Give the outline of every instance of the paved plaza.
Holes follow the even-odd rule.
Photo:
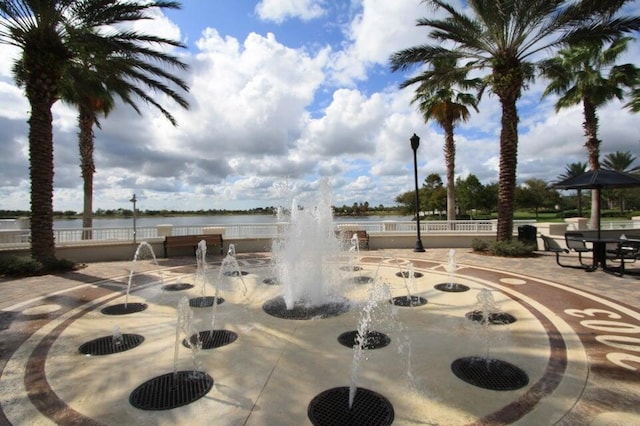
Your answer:
[[[183,257],[136,262],[134,275],[130,277],[132,262],[91,263],[76,271],[58,275],[1,280],[0,311],[0,424],[27,425],[297,425],[312,424],[316,400],[326,391],[350,385],[357,364],[357,387],[383,397],[392,408],[393,425],[481,425],[504,424],[537,425],[640,425],[640,296],[638,275],[617,276],[611,273],[558,267],[552,254],[539,252],[534,258],[504,258],[480,255],[463,248],[455,251],[455,274],[449,273],[449,249],[429,249],[423,254],[410,250],[364,251],[343,271],[344,296],[351,302],[349,311],[329,318],[290,320],[269,316],[262,307],[282,292],[281,286],[265,284],[272,275],[270,253],[240,253],[236,259],[245,276],[227,277],[218,289],[223,303],[210,308],[192,308],[193,325],[196,330],[224,329],[238,338],[226,346],[195,352],[175,343],[181,339],[177,314],[182,299],[215,294],[212,283],[224,257],[209,255],[210,279],[200,283],[194,258]],[[195,368],[210,375],[214,384],[202,398],[175,408],[152,410],[132,406],[131,395],[143,382],[173,371]],[[369,326],[391,337],[387,347],[366,351],[356,364],[352,349],[338,344],[338,335],[358,328],[372,302],[371,282],[362,277],[375,277],[393,297],[410,294],[425,301],[421,306],[397,307],[383,300]],[[526,382],[511,389],[488,389],[461,379],[454,367],[459,360],[483,358],[508,362],[526,375]],[[117,331],[143,336],[142,344],[127,351],[99,356],[81,354],[79,348],[84,344]],[[477,310],[483,294],[490,294],[493,304],[516,321],[497,325],[473,322],[468,314]],[[123,302],[148,305],[146,310],[125,315],[105,315],[101,309]],[[465,292],[439,291],[438,285],[453,282],[469,289]],[[165,291],[163,286],[187,283],[182,291]],[[412,269],[415,278],[407,280],[403,274]],[[564,261],[578,265],[577,258]],[[130,295],[125,296],[131,277]]]

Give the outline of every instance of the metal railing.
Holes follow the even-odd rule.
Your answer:
[[[195,235],[210,232],[222,231],[225,237],[231,239],[254,238],[274,238],[283,233],[289,223],[279,223],[230,224],[222,225],[180,226],[163,225],[151,227],[136,227],[136,240],[141,241],[148,239],[161,238],[165,235]],[[54,229],[54,236],[56,243],[62,244],[84,242],[108,242],[129,241],[133,240],[134,230],[131,226],[118,228],[80,228]],[[496,232],[497,222],[484,220],[461,220],[457,221],[421,221],[421,233],[425,234],[460,233],[474,233],[491,235]],[[334,222],[336,229],[347,228],[365,230],[371,234],[386,234],[390,233],[405,234],[416,234],[416,221],[363,221],[343,222]],[[0,230],[0,248],[22,247],[30,245],[30,230],[26,229]],[[514,233],[517,233],[517,228],[522,225],[531,224],[535,225],[535,221],[527,220],[514,221]],[[620,228],[631,227],[632,222],[619,224]]]

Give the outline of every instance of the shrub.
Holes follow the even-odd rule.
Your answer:
[[[509,241],[496,241],[489,244],[489,251],[492,255],[508,257],[527,257],[532,256],[536,248],[535,246],[530,244],[526,244],[520,241],[516,240]]]
[[[36,260],[28,256],[11,256],[0,260],[0,273],[9,276],[27,276],[39,274],[44,268],[43,264]]]
[[[484,252],[488,251],[489,247],[489,243],[485,240],[477,239],[479,238],[474,238],[471,244],[473,251],[478,252]]]
[[[8,276],[28,276],[43,275],[49,273],[65,272],[75,269],[75,263],[66,259],[57,259],[45,265],[29,256],[15,256],[10,256],[0,260],[0,274]]]

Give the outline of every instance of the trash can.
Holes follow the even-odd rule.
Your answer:
[[[537,239],[537,227],[530,225],[523,225],[518,227],[518,240],[525,244],[534,246],[535,250],[538,250]]]

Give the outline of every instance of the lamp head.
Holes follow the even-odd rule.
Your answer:
[[[412,150],[416,151],[418,149],[420,141],[420,138],[414,133],[412,137],[410,138],[411,146]]]

